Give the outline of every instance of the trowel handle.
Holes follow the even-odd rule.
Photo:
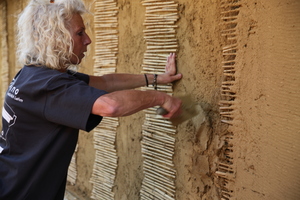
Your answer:
[[[156,110],[156,114],[159,115],[164,115],[168,114],[168,111],[163,108],[164,107],[160,107]]]

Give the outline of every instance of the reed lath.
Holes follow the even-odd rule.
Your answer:
[[[221,88],[220,112],[221,118],[222,123],[228,124],[228,127],[224,143],[223,149],[223,153],[219,159],[218,168],[216,172],[216,175],[220,181],[221,197],[222,200],[229,200],[234,198],[234,193],[233,186],[235,178],[235,174],[234,163],[232,152],[232,140],[235,134],[231,131],[230,127],[234,125],[234,118],[236,93],[235,89],[236,76],[235,78],[236,70],[236,61],[238,49],[237,32],[238,24],[237,22],[241,4],[239,0],[221,0],[221,35],[226,38],[226,45],[222,48],[223,59],[222,63],[223,75],[223,80]]]
[[[118,118],[105,117],[100,124],[94,131],[94,146],[96,153],[92,176],[90,182],[93,183],[91,198],[96,199],[110,200],[114,198],[113,188],[116,174],[117,164],[117,153],[115,148],[116,130],[119,124]],[[106,74],[115,73],[117,64],[118,42],[118,21],[117,17],[118,9],[116,0],[97,0],[95,4],[94,22],[95,26],[95,35],[96,39],[95,43],[94,70],[94,75],[98,75],[100,76]]]
[[[68,170],[68,175],[67,180],[71,185],[75,185],[76,184],[77,176],[77,158],[76,160],[77,155],[78,143],[76,147],[76,148],[71,160]]]
[[[140,193],[140,198],[143,200],[156,199],[167,200],[175,199],[175,184],[176,172],[173,161],[176,128],[169,121],[155,114],[156,108],[152,108],[145,110],[145,120],[142,129],[142,133],[143,137],[142,142],[142,155],[144,159],[143,168],[144,177]],[[178,46],[178,42],[176,38],[176,32],[178,16],[178,4],[173,1],[163,0],[145,0],[141,2],[146,8],[144,37],[147,47],[142,66],[142,73],[153,74],[161,74],[165,72],[165,68],[167,56],[172,52],[177,52]],[[173,95],[172,84],[167,85],[158,85],[158,90]],[[153,87],[142,87],[141,90],[153,90]]]
[[[102,75],[111,73],[115,73],[116,69],[117,62],[118,44],[118,21],[117,17],[118,9],[116,0],[99,0],[95,2],[95,12],[94,19],[95,35],[96,43],[95,47],[94,66],[94,75]]]
[[[2,90],[1,99],[1,105],[3,105],[6,92],[9,82],[9,74],[8,55],[8,47],[7,34],[8,36],[7,29],[7,6],[6,1],[1,1],[0,4],[0,28],[1,34],[0,38],[1,50],[0,49],[1,55],[0,53],[1,59],[0,57],[1,63],[1,92]]]

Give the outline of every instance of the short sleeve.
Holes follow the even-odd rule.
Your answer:
[[[47,99],[45,104],[44,113],[46,119],[52,122],[70,127],[87,131],[89,131],[99,124],[102,118],[101,116],[93,115],[91,113],[92,107],[97,98],[98,98],[102,95],[106,94],[106,92],[89,86],[86,82],[78,79],[68,74],[64,74],[57,77],[50,81],[47,90]]]
[[[89,76],[86,74],[70,70],[68,70],[67,73],[78,79],[83,81],[88,84],[89,84]]]

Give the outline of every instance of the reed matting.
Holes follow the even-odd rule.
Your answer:
[[[116,130],[119,124],[118,118],[104,117],[99,126],[94,129],[94,146],[96,153],[93,169],[92,176],[90,181],[93,185],[91,198],[96,199],[110,200],[114,198],[113,188],[116,174],[117,164],[117,154],[115,146]],[[96,42],[95,40],[94,75],[98,75],[100,76],[106,74],[115,73],[117,64],[118,42],[118,21],[117,17],[118,9],[116,0],[99,0],[95,2],[94,22],[95,26],[95,34]]]
[[[221,36],[225,37],[226,41],[226,45],[222,49],[223,60],[221,65],[223,70],[223,80],[221,88],[221,97],[219,111],[220,109],[221,121],[223,123],[228,124],[229,128],[228,127],[222,151],[223,152],[219,158],[218,169],[217,167],[216,175],[218,178],[220,183],[219,186],[221,190],[221,199],[224,200],[234,199],[234,193],[233,186],[235,178],[234,160],[232,154],[232,141],[234,134],[229,127],[234,125],[235,102],[236,96],[235,85],[236,79],[235,75],[236,71],[236,60],[238,49],[237,31],[238,25],[237,20],[239,16],[239,12],[240,4],[239,0],[221,0]]]
[[[156,114],[156,108],[151,108],[146,110],[145,111],[145,120],[142,129],[142,133],[143,137],[142,142],[142,155],[144,159],[143,168],[144,178],[142,182],[142,186],[140,192],[140,198],[143,200],[162,199],[175,199],[175,184],[176,172],[173,161],[176,129],[169,121]],[[147,47],[142,66],[142,73],[153,74],[161,74],[165,72],[165,69],[167,57],[170,53],[176,53],[178,49],[178,42],[176,36],[177,21],[179,17],[178,14],[178,5],[175,1],[155,0],[145,0],[141,2],[146,8],[146,17],[144,23],[145,28],[143,31]],[[157,90],[173,95],[172,84],[167,85],[158,85]],[[153,90],[153,87],[142,87],[141,90]]]

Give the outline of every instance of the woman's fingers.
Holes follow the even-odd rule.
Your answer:
[[[171,53],[167,58],[166,68],[165,72],[171,75],[175,75],[176,73],[176,55],[175,53]]]

